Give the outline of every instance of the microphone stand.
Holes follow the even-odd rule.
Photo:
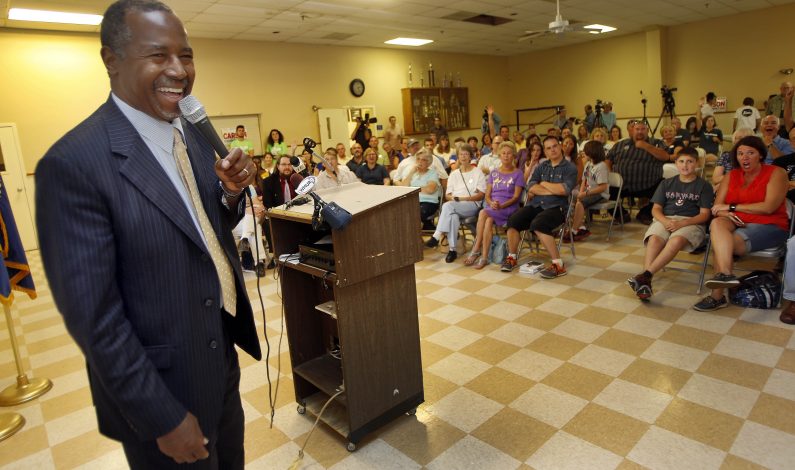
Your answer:
[[[342,184],[336,171],[332,165],[328,161],[325,157],[315,152],[314,149],[316,143],[308,137],[304,139],[304,149],[309,152],[313,156],[319,159],[323,163],[324,167],[330,169],[336,180],[336,183],[339,188]]]

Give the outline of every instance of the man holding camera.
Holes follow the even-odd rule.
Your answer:
[[[350,139],[356,141],[363,149],[368,147],[370,138],[372,136],[372,132],[369,127],[369,123],[376,122],[376,118],[370,119],[369,114],[365,114],[364,120],[360,117],[356,117],[357,126],[351,134]]]

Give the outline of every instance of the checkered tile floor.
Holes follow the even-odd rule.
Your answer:
[[[445,250],[425,250],[425,260],[416,266],[426,401],[414,417],[402,417],[368,437],[355,453],[346,452],[344,441],[323,425],[312,435],[302,468],[365,469],[377,468],[482,469],[650,468],[654,469],[795,468],[795,340],[793,328],[778,322],[778,312],[731,307],[709,314],[693,311],[697,274],[670,270],[655,276],[653,301],[640,304],[624,280],[639,271],[644,255],[640,240],[645,228],[633,222],[606,243],[601,224],[587,241],[577,244],[577,260],[564,248],[569,275],[553,280],[500,272],[496,265],[480,271],[444,261]],[[23,431],[0,444],[0,467],[21,469],[126,468],[119,445],[98,435],[82,357],[64,328],[43,278],[37,252],[30,255],[39,292],[39,299],[19,298],[13,311],[25,366],[31,376],[52,378],[55,387],[45,396],[14,409],[27,418]],[[281,358],[282,376],[274,424],[270,429],[264,362],[257,363],[241,355],[242,377],[241,389],[247,420],[246,445],[248,468],[285,469],[290,465],[311,426],[311,417],[296,414],[286,341],[280,354],[268,362],[274,374]],[[280,304],[272,277],[262,283],[272,347],[280,329]],[[14,383],[15,371],[4,323],[0,327],[0,387]],[[250,295],[256,296],[256,278],[249,278]]]

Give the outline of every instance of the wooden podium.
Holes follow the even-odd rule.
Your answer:
[[[356,183],[316,192],[326,202],[335,202],[352,214],[352,222],[344,229],[330,231],[333,244],[334,272],[293,261],[279,261],[279,270],[295,391],[299,414],[307,410],[316,415],[329,398],[340,390],[344,390],[324,411],[320,419],[348,440],[348,450],[353,451],[363,436],[404,413],[413,414],[424,400],[414,264],[422,259],[418,188],[367,185]],[[320,234],[311,230],[312,203],[287,210],[280,206],[269,211],[275,256],[297,253],[299,244],[314,243]],[[336,311],[324,312],[315,307],[332,300],[336,302]]]

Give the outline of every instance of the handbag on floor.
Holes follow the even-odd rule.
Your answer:
[[[756,270],[739,278],[740,285],[729,290],[729,301],[733,304],[740,306],[761,309],[772,309],[777,308],[782,292],[782,285],[778,274],[774,272],[768,271]]]
[[[498,235],[493,235],[491,242],[489,254],[489,259],[491,263],[501,265],[507,255],[507,243],[506,239],[501,237]]]

